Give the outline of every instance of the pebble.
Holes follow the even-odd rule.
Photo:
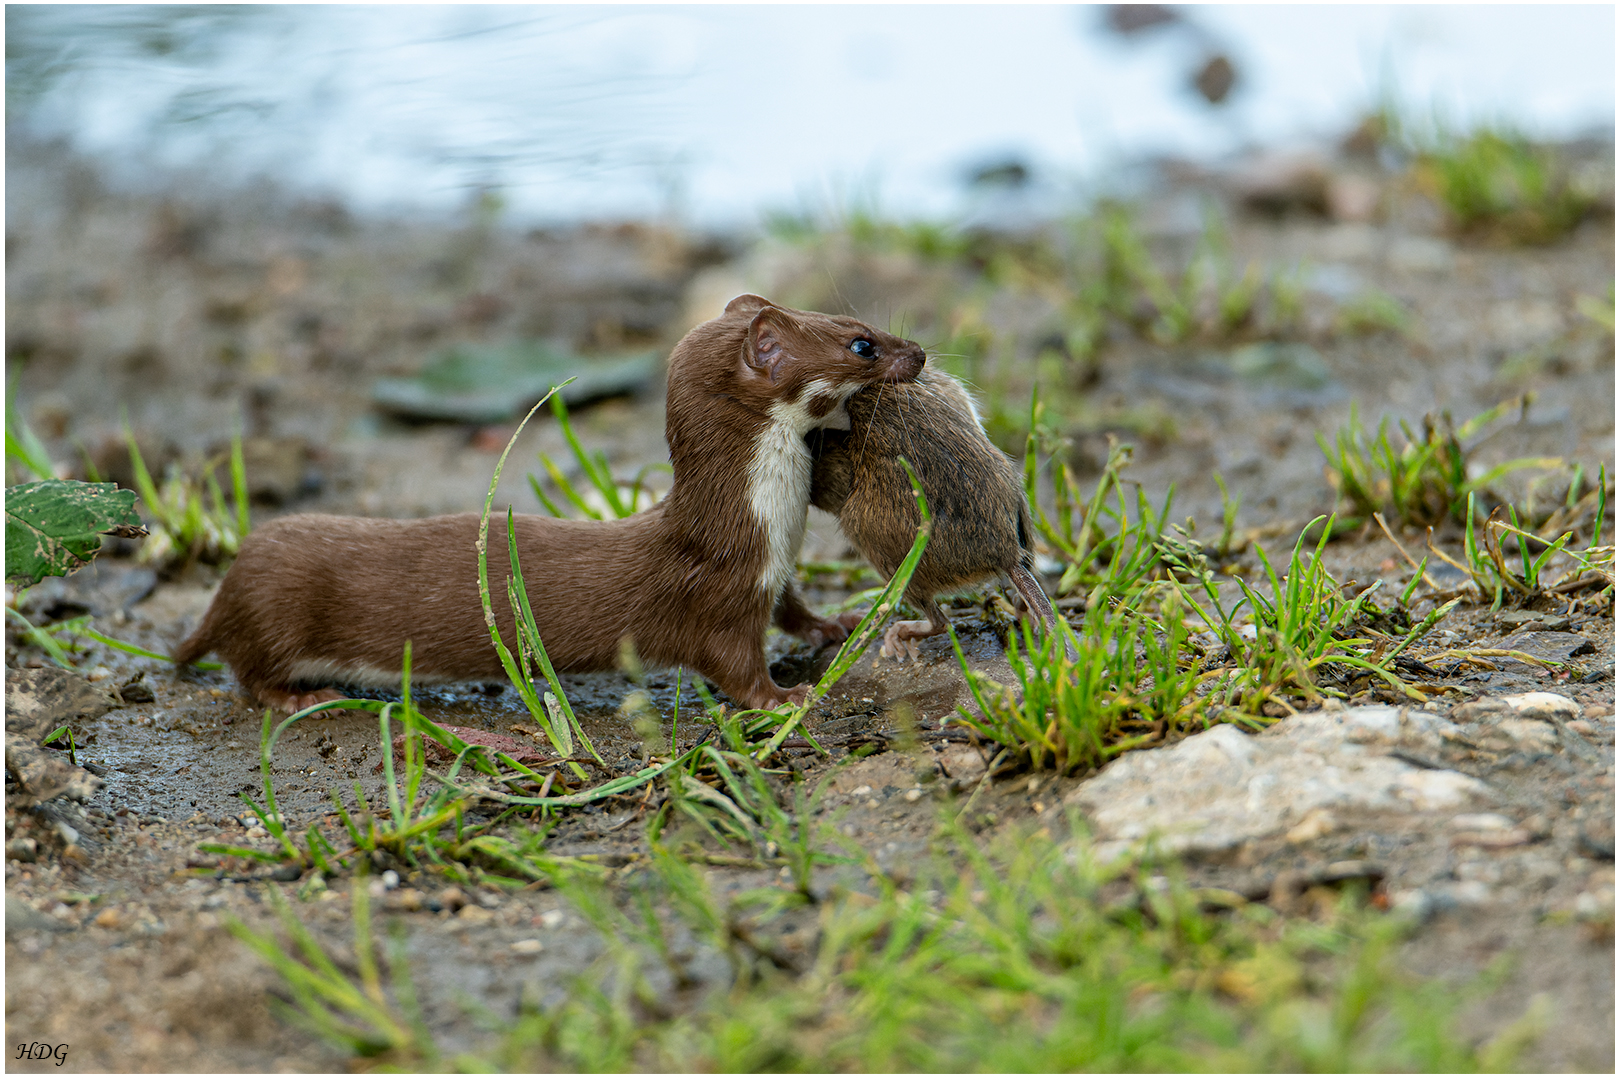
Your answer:
[[[531,955],[539,953],[544,949],[541,940],[530,938],[513,942],[509,947],[512,952],[521,955]]]
[[[493,912],[478,906],[468,904],[460,909],[456,917],[463,922],[478,924],[486,923],[494,918]]]
[[[425,898],[419,890],[412,888],[406,888],[389,895],[390,907],[412,912],[422,910],[425,903]]]
[[[1316,808],[1307,813],[1303,819],[1285,834],[1287,840],[1292,843],[1302,844],[1332,833],[1339,827],[1338,819],[1330,812],[1321,808]]]
[[[914,803],[920,800],[923,796],[922,790],[918,788],[914,788],[909,790],[905,793],[904,797],[907,802]]]
[[[1582,921],[1595,922],[1614,920],[1615,898],[1613,889],[1597,889],[1580,893],[1575,899],[1574,910],[1576,917]]]
[[[1493,813],[1469,813],[1457,815],[1451,819],[1447,826],[1454,831],[1463,832],[1505,831],[1514,828],[1514,822],[1504,815]]]
[[[1451,246],[1444,241],[1427,237],[1406,236],[1396,239],[1389,247],[1387,260],[1391,268],[1398,271],[1413,273],[1442,274],[1450,272],[1455,262]]]

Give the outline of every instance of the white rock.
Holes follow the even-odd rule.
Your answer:
[[[1219,725],[1171,746],[1124,755],[1066,797],[1064,804],[1081,808],[1092,826],[1100,859],[1109,859],[1152,837],[1160,848],[1180,852],[1217,851],[1303,826],[1314,811],[1330,811],[1335,826],[1354,810],[1430,811],[1459,808],[1471,800],[1492,797],[1492,788],[1478,780],[1453,771],[1420,769],[1383,754],[1385,745],[1433,746],[1453,725],[1426,712],[1382,707],[1302,714],[1280,722],[1260,736],[1250,736],[1231,725]],[[1323,824],[1320,818],[1306,832],[1313,832]]]

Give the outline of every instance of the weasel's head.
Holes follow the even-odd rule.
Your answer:
[[[848,427],[844,403],[859,390],[874,383],[914,381],[927,359],[921,346],[851,318],[794,310],[753,295],[742,295],[731,301],[722,315],[691,330],[676,347],[669,360],[666,432],[673,456],[709,445],[716,424],[743,423],[751,436],[759,424],[785,424],[802,434],[819,427]]]
[[[733,373],[745,396],[779,416],[784,406],[796,406],[813,428],[834,417],[851,395],[870,384],[913,381],[922,370],[927,356],[917,343],[895,336],[852,318],[784,308],[755,295],[743,295],[730,302],[722,319],[747,323],[734,355]]]

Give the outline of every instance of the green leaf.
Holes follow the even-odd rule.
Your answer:
[[[6,581],[29,586],[45,577],[65,575],[88,563],[100,548],[102,534],[133,538],[147,535],[134,509],[136,493],[118,489],[114,483],[94,484],[68,480],[46,480],[14,486],[5,491]]]

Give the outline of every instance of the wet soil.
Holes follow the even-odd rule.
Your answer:
[[[291,509],[402,517],[478,508],[510,426],[411,426],[370,410],[370,379],[414,372],[440,344],[527,335],[590,352],[672,342],[736,291],[759,291],[788,303],[901,321],[924,343],[942,340],[969,284],[918,258],[709,240],[642,224],[523,234],[485,223],[376,225],[271,193],[135,195],[107,191],[83,162],[37,147],[8,172],[7,353],[24,413],[62,462],[85,453],[116,476],[121,409],[157,458],[196,462],[221,449],[238,421],[267,444],[258,519]],[[1576,312],[1577,296],[1602,296],[1613,282],[1613,223],[1593,222],[1550,249],[1488,248],[1456,243],[1416,210],[1382,225],[1235,219],[1238,258],[1316,266],[1306,335],[1326,371],[1299,384],[1233,368],[1234,341],[1165,347],[1122,336],[1102,349],[1094,370],[1060,372],[1079,402],[1065,422],[1073,465],[1093,477],[1112,433],[1138,446],[1130,475],[1156,500],[1174,482],[1179,517],[1219,522],[1218,470],[1243,501],[1239,525],[1275,554],[1334,500],[1313,436],[1334,432],[1356,404],[1363,419],[1450,410],[1460,420],[1527,389],[1538,396],[1525,416],[1499,424],[1477,454],[1482,465],[1544,454],[1614,470],[1614,340]],[[34,839],[35,854],[7,859],[7,1042],[69,1043],[68,1070],[258,1071],[342,1069],[344,1057],[275,1016],[267,1002],[279,979],[222,929],[227,916],[272,926],[267,891],[297,887],[199,851],[200,843],[265,844],[237,792],[258,793],[260,715],[225,673],[188,673],[87,642],[73,657],[95,686],[117,691],[113,709],[74,724],[81,750],[105,781],[90,801],[7,810],[7,840]],[[1438,713],[1474,698],[1549,689],[1577,700],[1591,757],[1558,750],[1445,763],[1493,785],[1493,811],[1536,824],[1534,841],[1502,849],[1458,846],[1445,813],[1366,813],[1307,840],[1273,837],[1188,862],[1193,880],[1287,903],[1274,883],[1352,859],[1377,862],[1386,898],[1417,891],[1445,898],[1400,953],[1412,970],[1462,982],[1505,957],[1513,972],[1463,1015],[1468,1035],[1488,1038],[1546,994],[1547,1030],[1522,1064],[1536,1070],[1604,1070],[1613,1067],[1613,610],[1574,598],[1538,607],[1584,643],[1563,673],[1506,660],[1494,670],[1456,666],[1433,678]],[[820,811],[897,875],[923,850],[941,812],[961,812],[990,844],[1032,825],[1065,831],[1064,799],[1085,781],[1009,770],[985,780],[988,752],[937,729],[966,693],[947,643],[928,641],[915,665],[866,657],[819,708],[811,726],[831,756],[790,747],[784,762],[827,787]],[[557,993],[602,947],[566,903],[549,891],[464,890],[419,873],[379,899],[406,926],[409,954],[431,1029],[446,1051],[475,1048],[485,1038],[465,1001],[510,1017],[523,993]],[[381,792],[379,733],[373,719],[312,718],[287,733],[272,759],[277,798],[291,826],[333,825],[330,790]],[[102,632],[166,653],[200,618],[221,571],[193,564],[95,620]],[[1057,307],[1037,294],[1001,291],[982,305],[1007,347],[969,375],[1019,408]],[[564,815],[548,850],[625,866],[646,850],[641,832],[655,797],[644,791]],[[661,394],[655,389],[576,412],[579,437],[625,471],[663,458]],[[652,751],[618,712],[633,684],[610,673],[563,680],[609,770],[633,772]],[[511,688],[469,686],[419,693],[429,718],[533,741],[533,724]],[[1404,587],[1410,573],[1389,540],[1366,530],[1332,543],[1326,556],[1336,577]],[[1415,328],[1355,338],[1331,332],[1335,298],[1375,284],[1408,305]],[[496,504],[539,510],[525,479],[538,451],[569,461],[560,430],[546,419],[521,437]],[[1005,681],[1004,617],[967,604],[956,618],[971,664]],[[1517,628],[1482,606],[1463,605],[1418,650],[1497,643]],[[347,881],[293,907],[340,959],[349,955]],[[1191,243],[1183,192],[1170,186],[1148,207],[1166,251]],[[768,645],[779,681],[811,677],[829,660],[775,634]],[[832,519],[813,511],[805,561],[851,557]],[[769,870],[712,867],[722,891],[764,883]],[[7,625],[7,672],[46,662]],[[673,673],[653,673],[647,688],[666,720],[676,704]],[[679,743],[702,727],[690,693],[681,698]],[[822,604],[847,594],[829,585],[810,592]]]

